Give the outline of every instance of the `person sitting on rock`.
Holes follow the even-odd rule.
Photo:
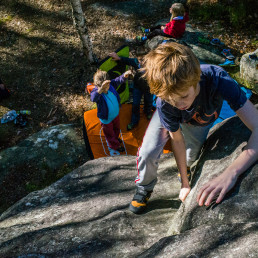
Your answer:
[[[137,35],[136,40],[139,42],[143,42],[156,36],[160,35],[166,37],[173,38],[177,39],[182,37],[185,31],[186,27],[186,22],[190,21],[189,20],[189,17],[188,12],[185,12],[185,8],[183,4],[179,3],[173,3],[170,9],[171,17],[170,22],[165,25],[166,26],[160,25],[159,25],[152,27],[148,29],[141,27],[142,32],[146,35],[142,37]]]
[[[133,80],[133,98],[132,111],[131,122],[127,125],[127,130],[131,130],[139,123],[140,117],[140,105],[142,96],[144,96],[144,113],[145,113],[148,120],[150,120],[152,116],[153,95],[150,93],[150,89],[145,79],[142,78],[142,72],[139,71],[139,68],[141,68],[141,61],[143,56],[138,54],[138,58],[132,58],[122,57],[118,56],[115,52],[113,52],[108,55],[111,56],[113,60],[120,62],[133,67],[136,71],[136,73]]]
[[[119,133],[120,135],[120,126],[119,113],[120,99],[119,95],[116,91],[116,89],[120,84],[124,83],[125,79],[131,74],[131,71],[128,71],[123,74],[115,79],[109,80],[109,76],[107,72],[98,69],[93,78],[95,87],[90,94],[91,101],[97,103],[97,115],[100,120],[103,131],[106,139],[111,149],[116,150],[120,152],[124,152],[126,150],[120,144]]]
[[[214,199],[219,204],[226,194],[235,184],[239,176],[258,159],[258,111],[248,99],[237,83],[219,66],[200,63],[189,47],[173,42],[160,45],[145,56],[143,64],[144,75],[150,87],[151,92],[158,97],[156,104],[157,108],[145,133],[142,144],[138,151],[137,164],[138,175],[135,181],[137,190],[129,207],[132,212],[139,213],[144,210],[157,181],[157,172],[159,159],[167,140],[171,140],[173,153],[181,176],[181,188],[179,196],[180,200],[184,202],[190,191],[190,186],[187,174],[190,167],[197,158],[201,148],[213,123],[219,117],[223,101],[226,100],[242,121],[252,132],[246,147],[243,151],[222,173],[205,184],[199,191],[197,201],[200,206],[204,205],[209,206]]]

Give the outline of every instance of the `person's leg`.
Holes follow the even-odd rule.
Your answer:
[[[189,124],[183,123],[182,125],[181,123],[182,134],[183,132],[186,148],[186,149],[187,166],[190,167],[198,157],[200,151],[202,147],[202,146],[206,139],[209,131],[212,125],[209,125],[204,127],[198,126],[194,126]]]
[[[119,138],[120,130],[120,120],[119,115],[112,121],[113,125],[113,129],[116,140],[117,139]]]
[[[113,124],[112,122],[108,124],[105,124],[101,123],[101,124],[103,131],[103,132],[108,143],[110,148],[115,150],[119,148],[120,146],[120,144],[118,140],[115,136],[114,130],[113,128]]]
[[[157,172],[159,159],[162,152],[164,146],[169,138],[169,134],[167,130],[161,125],[159,116],[157,110],[154,114],[145,134],[142,145],[138,150],[137,161],[137,165],[138,175],[135,181],[137,189],[136,193],[133,198],[130,204],[129,208],[132,212],[137,214],[143,212],[145,209],[154,187],[157,181]]]
[[[157,25],[155,26],[151,26],[149,29],[150,33],[151,32],[157,29],[161,29],[161,25]]]
[[[147,129],[144,136],[142,146],[139,148],[137,156],[137,165],[138,175],[135,181],[137,188],[146,191],[152,191],[157,181],[157,172],[159,159],[165,145],[169,138],[169,134],[167,130],[161,125],[160,119],[157,110],[153,116]]]
[[[144,95],[144,112],[146,115],[148,120],[150,120],[150,119],[152,115],[152,109],[153,95],[149,92],[145,92]]]
[[[137,125],[140,119],[140,104],[142,96],[142,92],[137,88],[134,88],[133,91],[133,97],[132,112],[131,121],[131,125]]]
[[[161,35],[161,36],[165,36],[168,35],[164,33],[163,30],[159,29],[156,29],[154,30],[146,36],[148,38],[146,39],[151,39],[156,36]]]

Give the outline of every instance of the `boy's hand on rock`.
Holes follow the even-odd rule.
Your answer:
[[[213,179],[207,183],[201,188],[197,197],[197,201],[200,206],[204,206],[202,205],[208,206],[210,205],[212,201],[216,199],[216,203],[220,203],[223,199],[227,192],[232,189],[236,182],[238,177],[233,174],[226,171],[225,170],[222,174]]]
[[[112,60],[117,61],[121,60],[121,58],[116,54],[118,53],[113,52],[108,55],[113,58],[112,59]]]
[[[190,192],[191,188],[189,187],[182,187],[179,194],[179,198],[183,203]]]
[[[126,71],[124,74],[124,78],[128,78],[130,74],[131,76],[133,74],[132,71],[128,70],[130,71]]]

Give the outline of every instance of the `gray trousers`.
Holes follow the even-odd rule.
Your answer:
[[[141,189],[147,191],[152,191],[157,181],[157,172],[159,160],[161,155],[163,151],[164,146],[170,138],[169,131],[162,126],[159,116],[158,111],[156,111],[153,116],[147,129],[143,141],[142,146],[139,148],[137,158],[137,165],[138,175],[135,180],[136,186]],[[191,165],[196,159],[204,142],[205,141],[211,125],[203,127],[190,125],[185,123],[182,123],[181,127],[185,142],[186,148],[186,152],[187,166],[191,166]]]

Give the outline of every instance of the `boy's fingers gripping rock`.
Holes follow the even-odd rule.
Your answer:
[[[200,189],[197,199],[197,203],[198,202],[200,206],[204,206],[203,205],[207,197],[214,189],[215,188],[209,185],[211,184],[208,184],[206,185]]]
[[[189,188],[182,188],[180,191],[179,198],[183,203],[190,192],[191,189]]]

